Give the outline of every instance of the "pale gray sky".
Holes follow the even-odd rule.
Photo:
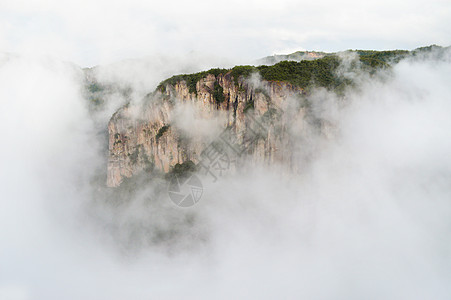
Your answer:
[[[237,1],[212,1],[200,0],[192,1],[172,0],[168,1],[114,0],[91,1],[87,0],[1,0],[0,11],[0,51],[49,55],[85,66],[108,63],[123,59],[159,54],[168,55],[178,55],[193,52],[230,58],[253,59],[268,55],[292,52],[298,50],[313,50],[334,51],[359,48],[374,49],[413,48],[435,43],[446,46],[451,44],[451,0],[431,0],[396,1],[382,0],[365,2],[357,0],[333,1],[328,0],[312,1],[287,0],[273,1]]]

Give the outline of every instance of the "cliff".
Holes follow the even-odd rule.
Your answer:
[[[337,75],[344,70],[339,55],[321,53],[318,59],[295,61],[283,61],[271,66],[238,66],[231,69],[214,69],[194,74],[174,76],[164,81],[139,104],[128,104],[117,111],[111,119],[108,126],[109,136],[109,148],[107,186],[118,187],[123,180],[141,172],[147,172],[151,174],[163,174],[195,165],[210,173],[203,160],[208,157],[207,149],[213,144],[217,150],[218,139],[222,142],[221,150],[227,158],[228,169],[234,170],[258,163],[272,165],[276,162],[288,170],[296,172],[300,166],[300,160],[307,159],[315,150],[306,148],[301,140],[310,138],[311,133],[329,136],[333,130],[333,126],[313,113],[311,100],[309,94],[312,88],[321,87],[342,95],[345,88],[354,84],[349,77]],[[362,71],[372,75],[376,69],[390,68],[390,64],[406,57],[409,51],[350,51],[346,52],[355,60],[345,66],[347,74],[356,70],[355,79]],[[177,112],[186,108],[186,104],[194,110],[196,120],[205,120],[204,128],[195,127],[187,123],[179,122],[181,117]],[[216,120],[224,131],[216,131],[213,136],[204,133],[212,127]],[[234,142],[235,148],[224,150],[224,135]]]
[[[211,140],[195,132],[186,135],[186,128],[179,128],[174,120],[174,112],[177,105],[185,103],[195,107],[198,119],[211,120],[222,114],[222,127],[228,129],[241,146],[248,142],[246,149],[246,159],[248,163],[257,162],[270,164],[275,161],[286,162],[290,167],[293,151],[289,136],[288,123],[296,120],[298,126],[301,130],[306,113],[307,105],[298,105],[295,111],[290,112],[290,119],[282,111],[290,99],[297,99],[297,103],[303,103],[303,89],[286,82],[272,81],[259,81],[255,83],[242,77],[237,79],[229,72],[224,74],[207,74],[196,83],[194,91],[190,89],[185,80],[177,81],[173,84],[163,84],[139,106],[128,105],[120,109],[111,119],[108,126],[109,134],[109,153],[107,186],[114,187],[120,185],[124,177],[130,177],[139,172],[169,172],[175,165],[190,161],[199,163],[201,154]],[[251,140],[246,139],[252,129],[251,124],[256,122],[266,128],[264,135]]]

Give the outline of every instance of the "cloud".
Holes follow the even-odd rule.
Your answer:
[[[321,147],[310,162],[298,175],[284,175],[262,168],[224,178],[215,184],[204,181],[204,195],[197,205],[188,209],[175,208],[168,199],[158,198],[158,183],[151,183],[116,201],[115,192],[105,192],[96,180],[104,159],[95,124],[90,118],[81,87],[84,78],[78,68],[52,60],[14,57],[2,61],[0,69],[0,120],[2,135],[0,183],[2,194],[0,205],[0,295],[7,299],[112,299],[247,298],[363,299],[369,296],[378,299],[448,299],[451,294],[449,282],[451,268],[449,234],[451,209],[449,180],[451,175],[450,96],[451,63],[447,60],[438,62],[429,60],[405,61],[394,67],[392,76],[362,81],[359,92],[348,92],[348,105],[327,109],[330,105],[328,93],[321,89],[314,97],[317,115],[333,122],[339,130],[335,138],[311,137],[321,139]]]
[[[205,1],[187,2],[176,0],[170,2],[128,1],[39,1],[2,1],[2,29],[0,35],[3,51],[39,54],[47,54],[85,66],[109,63],[123,59],[158,54],[177,56],[191,52],[214,53],[220,57],[231,57],[248,61],[274,53],[295,49],[338,51],[350,48],[369,48],[374,49],[405,48],[409,49],[434,43],[446,46],[450,44],[449,19],[451,8],[447,1],[428,1],[366,2],[351,0],[338,3],[331,1],[267,1],[229,2],[225,5],[217,6]]]

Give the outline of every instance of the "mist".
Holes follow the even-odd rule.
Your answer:
[[[214,183],[203,178],[204,194],[200,202],[190,208],[178,208],[166,197],[160,197],[166,186],[157,180],[138,187],[119,202],[95,180],[98,171],[105,167],[102,141],[98,137],[98,122],[92,118],[84,93],[84,76],[81,70],[73,65],[48,59],[13,57],[2,60],[0,67],[0,120],[2,135],[0,183],[2,194],[0,204],[0,299],[275,299],[449,299],[451,295],[451,241],[449,237],[451,225],[451,101],[451,61],[449,54],[439,61],[432,57],[402,61],[389,72],[370,77],[360,76],[359,88],[346,91],[346,105],[334,105],[336,97],[321,89],[313,94],[315,114],[335,125],[336,133],[332,136],[312,136],[304,148],[314,152],[298,174],[283,174],[259,165],[243,174],[231,174]],[[179,112],[190,115],[183,119],[203,127],[192,111],[181,108]]]
[[[63,2],[54,0],[3,0],[0,34],[1,51],[6,51],[31,55],[42,54],[77,63],[83,67],[110,63],[125,59],[143,57],[157,53],[174,56],[180,56],[193,51],[202,55],[216,55],[249,60],[273,54],[286,54],[301,50],[329,51],[334,52],[346,49],[410,49],[434,43],[445,45],[450,45],[450,2],[441,0],[408,0],[368,2],[349,0],[339,2],[324,0],[319,1],[283,0],[277,2],[265,0],[253,1],[229,1],[227,5],[218,6],[206,1],[197,1],[193,3],[177,0],[166,2],[135,0],[96,1],[78,0],[67,0]]]

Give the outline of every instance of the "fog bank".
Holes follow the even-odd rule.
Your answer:
[[[132,198],[114,204],[97,197],[95,191],[104,188],[92,183],[104,160],[95,122],[90,117],[82,88],[83,78],[81,71],[73,66],[49,60],[13,58],[2,61],[0,67],[0,120],[2,135],[0,183],[2,194],[0,205],[0,299],[7,299],[264,299],[449,299],[451,295],[451,217],[451,85],[451,61],[448,56],[439,61],[426,58],[403,61],[394,67],[392,74],[362,80],[358,91],[349,91],[346,97],[347,105],[338,108],[327,101],[333,96],[323,92],[314,95],[318,105],[317,113],[337,125],[337,136],[331,140],[318,137],[310,142],[321,146],[299,175],[281,176],[262,167],[245,174],[226,177],[214,184],[205,181],[203,200],[191,208],[181,209],[164,197],[156,197],[157,183],[140,187]],[[141,243],[141,237],[158,231],[178,233],[171,238],[149,244]]]

